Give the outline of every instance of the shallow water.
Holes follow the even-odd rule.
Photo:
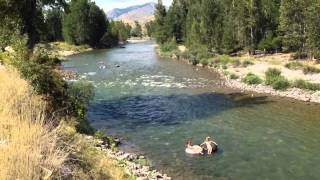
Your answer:
[[[320,147],[320,116],[319,105],[309,104],[282,98],[274,98],[261,95],[248,95],[239,93],[234,90],[226,89],[220,86],[221,82],[216,74],[200,68],[190,66],[181,62],[158,58],[155,53],[152,41],[143,43],[129,44],[123,49],[100,50],[70,57],[70,61],[64,63],[65,67],[77,70],[81,74],[81,78],[92,82],[96,88],[96,96],[89,108],[88,117],[94,127],[124,138],[130,144],[135,146],[129,150],[142,150],[154,166],[176,179],[192,180],[197,179],[319,179]],[[191,137],[195,144],[200,143],[206,135],[214,136],[219,145],[219,152],[212,156],[189,156],[184,153],[184,142]]]

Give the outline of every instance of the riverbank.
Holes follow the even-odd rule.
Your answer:
[[[292,84],[299,82],[315,87],[320,87],[320,73],[316,70],[320,69],[320,65],[316,64],[312,61],[303,60],[295,61],[291,60],[291,54],[282,54],[266,55],[250,56],[246,54],[239,56],[232,57],[226,56],[219,56],[211,58],[202,62],[192,63],[186,54],[188,50],[183,46],[178,46],[177,50],[162,53],[157,46],[157,51],[160,56],[184,61],[192,65],[196,65],[200,67],[206,68],[212,71],[219,73],[221,77],[225,80],[225,86],[232,88],[238,89],[241,91],[246,91],[275,96],[286,97],[302,101],[309,102],[320,103],[320,90],[311,90],[298,88],[293,86],[282,90],[276,90],[271,86],[264,83],[252,84],[244,83],[243,79],[250,73],[260,78],[262,81],[266,79],[265,73],[270,69],[277,69],[281,72],[281,76],[288,80]],[[305,72],[309,69],[314,70],[314,72]],[[293,66],[299,66],[297,67],[291,67]]]

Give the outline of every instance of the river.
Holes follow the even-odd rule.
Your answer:
[[[123,138],[126,142],[124,147],[130,151],[139,151],[143,153],[149,158],[152,165],[175,179],[187,180],[226,179],[319,179],[320,175],[320,132],[320,106],[283,98],[268,97],[263,95],[245,94],[222,87],[221,82],[218,75],[205,69],[194,67],[178,61],[160,58],[156,55],[153,42],[129,43],[125,49],[117,48],[106,50],[98,50],[69,57],[69,61],[64,63],[65,68],[77,70],[82,79],[92,82],[95,87],[96,95],[89,107],[88,117],[92,125],[96,128]],[[213,137],[219,145],[219,151],[212,156],[189,156],[184,153],[184,146],[187,139],[192,139],[194,144],[198,144],[208,135]]]

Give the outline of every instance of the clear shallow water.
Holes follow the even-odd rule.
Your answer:
[[[192,180],[199,179],[320,179],[320,157],[318,153],[320,149],[320,106],[286,99],[272,98],[260,95],[245,95],[232,90],[221,87],[219,78],[213,73],[172,60],[160,59],[156,56],[151,42],[128,44],[125,49],[100,50],[70,57],[70,61],[65,63],[66,68],[76,69],[85,80],[92,81],[96,88],[96,96],[89,108],[88,117],[94,127],[104,130],[109,133],[123,137],[126,141],[135,145],[135,149],[141,149],[151,161],[153,165],[176,179]],[[219,145],[220,151],[212,157],[200,156],[191,157],[184,153],[184,142],[191,137],[195,144],[200,143],[206,135],[214,136]],[[105,65],[107,69],[99,69],[100,65]]]

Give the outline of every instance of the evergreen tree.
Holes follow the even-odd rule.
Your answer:
[[[63,11],[59,8],[53,8],[55,9],[51,9],[46,12],[46,18],[45,20],[47,28],[47,40],[50,41],[58,41],[63,40],[62,29],[62,25]]]
[[[131,36],[136,37],[142,37],[143,35],[142,31],[142,27],[137,20],[136,22],[135,20],[135,25],[131,32]]]
[[[163,44],[164,43],[168,40],[168,32],[166,28],[166,18],[167,14],[166,9],[162,2],[162,0],[158,0],[158,4],[156,5],[155,16],[155,33],[154,35],[156,39],[157,43]]]
[[[301,53],[305,51],[306,40],[305,33],[306,27],[305,14],[306,4],[306,0],[302,1],[292,0],[282,0],[280,10],[280,20],[279,29],[281,33],[283,43],[285,50],[290,51],[298,51]]]
[[[306,19],[307,17],[306,24],[307,28],[306,29],[307,44],[308,46],[310,57],[312,57],[318,60],[320,59],[320,1],[318,0],[313,0],[310,4],[307,10]]]
[[[105,33],[107,29],[107,21],[105,13],[98,7],[93,3],[86,0],[72,0],[70,4],[69,13],[65,14],[63,25],[63,32],[64,38],[67,42],[72,43],[77,45],[84,44],[88,44],[92,46],[97,46],[100,40]]]

